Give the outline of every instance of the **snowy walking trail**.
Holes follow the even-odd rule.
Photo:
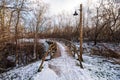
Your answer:
[[[84,62],[83,63],[84,69],[81,69],[79,65],[78,67],[79,62],[77,60],[70,56],[70,55],[67,50],[66,46],[60,43],[57,43],[60,50],[61,56],[48,61],[45,61],[43,65],[43,68],[41,72],[37,72],[40,65],[41,61],[37,61],[26,66],[21,67],[19,68],[15,68],[7,72],[0,74],[0,80],[120,80],[120,65],[114,64],[110,64],[112,63],[108,62],[106,58],[104,58],[97,56],[91,56],[86,53],[84,54],[83,55]],[[43,40],[43,43],[45,43],[45,40]]]
[[[66,51],[65,46],[59,43],[58,44],[58,45],[60,49],[61,53],[61,56],[57,58],[56,58],[44,63],[44,67],[40,73],[36,74],[33,78],[33,80],[93,80],[91,79],[90,78],[88,74],[87,76],[84,70],[83,72],[82,68],[81,70],[79,66],[77,66],[78,61],[74,59],[70,56],[68,54]]]

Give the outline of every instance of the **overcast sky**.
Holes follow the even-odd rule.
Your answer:
[[[49,6],[50,12],[53,16],[54,15],[59,14],[63,12],[70,13],[74,11],[72,10],[79,9],[79,4],[82,3],[84,7],[85,5],[86,7],[86,5],[88,1],[88,0],[44,0],[45,2],[49,4],[50,8]],[[90,1],[90,5],[94,3],[95,3],[96,0],[89,0]],[[92,1],[92,2],[91,3],[91,1]]]

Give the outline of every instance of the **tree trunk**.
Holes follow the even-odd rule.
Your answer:
[[[16,61],[16,67],[19,63],[19,55],[17,49],[18,43],[17,38],[18,40],[18,26],[20,18],[20,14],[22,7],[23,9],[24,0],[22,0],[22,2],[20,8],[17,8],[16,12],[17,10],[17,21],[15,27],[15,38],[16,48],[15,52],[16,50],[16,58],[15,63]],[[18,5],[18,0],[17,3]]]
[[[33,59],[36,59],[37,49],[36,50],[37,46],[37,32],[35,30],[34,41],[34,48]]]
[[[98,28],[97,28],[99,24],[98,25],[99,19],[98,20],[99,15],[98,17],[99,13],[99,9],[98,11],[99,8],[97,8],[97,20],[95,28],[94,41],[94,45],[98,44],[97,43],[97,38],[99,33],[98,32]]]
[[[17,42],[18,34],[18,29],[17,31],[19,22],[20,15],[20,11],[18,10],[17,9],[18,15],[17,16],[17,20],[15,28],[15,37],[16,49],[16,62],[15,60],[16,64],[16,67],[18,65],[19,61],[18,57],[19,59],[19,55],[17,50],[18,40]]]

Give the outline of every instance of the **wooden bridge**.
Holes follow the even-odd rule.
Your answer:
[[[38,71],[41,71],[43,67],[43,64],[45,60],[49,53],[51,58],[51,60],[54,55],[54,53],[55,55],[58,49],[57,45],[58,45],[57,42],[64,44],[66,47],[67,45],[67,47],[74,58],[75,58],[75,54],[77,54],[77,59],[78,57],[80,67],[83,68],[82,63],[79,56],[80,56],[80,53],[79,55],[76,45],[74,45],[71,41],[64,39],[60,39],[52,38],[54,39],[49,39],[49,41],[48,42],[52,44],[49,45],[49,49],[48,50],[44,55],[42,59],[42,62],[41,63]],[[57,49],[56,52],[53,53],[54,50],[55,49]],[[53,48],[54,46],[54,49],[52,49],[51,48]],[[52,46],[53,47],[51,47],[51,46]]]

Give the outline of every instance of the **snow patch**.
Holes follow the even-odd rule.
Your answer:
[[[43,72],[40,72],[34,75],[34,77],[30,80],[57,80],[58,77],[54,71],[48,68],[46,68],[41,71]]]

